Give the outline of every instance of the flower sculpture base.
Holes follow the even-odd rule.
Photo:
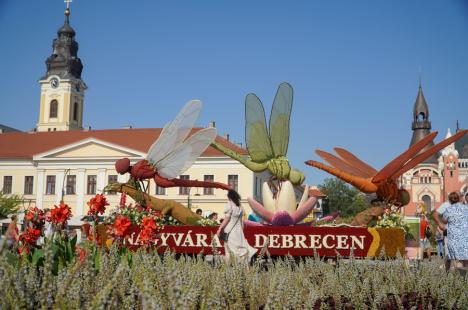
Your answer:
[[[404,256],[405,252],[405,245],[404,230],[396,228],[367,228],[343,226],[321,226],[317,227],[293,226],[263,226],[259,227],[245,227],[244,234],[250,245],[256,248],[258,252],[267,251],[269,255],[278,256],[290,255],[295,256],[311,256],[334,257],[338,256],[347,257],[351,256],[358,257],[378,257],[381,253],[388,257]],[[165,226],[154,240],[151,246],[160,253],[170,250],[182,254],[213,254],[213,250],[223,254],[224,252],[223,242],[219,240],[215,234],[217,227],[188,226]],[[129,234],[125,242],[129,248],[135,250],[141,247],[141,230],[135,225]],[[385,253],[380,252],[384,249]]]

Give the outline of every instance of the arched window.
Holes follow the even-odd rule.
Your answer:
[[[417,117],[417,121],[418,121],[420,122],[425,120],[426,118],[425,113],[421,112],[420,112]]]
[[[74,103],[73,112],[73,119],[74,121],[78,121],[78,103],[76,102]]]
[[[57,118],[58,112],[58,104],[57,100],[52,100],[50,103],[50,110],[49,117],[52,118]]]
[[[431,212],[432,208],[432,201],[430,196],[429,195],[425,195],[421,197],[423,198],[422,199],[424,203],[426,206],[426,212]]]

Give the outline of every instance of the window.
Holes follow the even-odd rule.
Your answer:
[[[78,103],[76,102],[74,103],[73,112],[73,120],[76,121],[78,120]]]
[[[12,192],[12,176],[4,176],[3,183],[3,193],[6,194],[11,194]]]
[[[67,175],[66,184],[66,195],[75,195],[76,193],[76,175]]]
[[[87,178],[87,194],[90,195],[95,195],[96,193],[96,188],[97,176],[95,175],[88,175]]]
[[[117,177],[117,175],[108,175],[108,184],[116,183],[118,182]],[[108,194],[116,194],[116,192],[110,191],[109,190]]]
[[[203,190],[203,194],[206,195],[213,195],[214,193],[214,189],[212,188],[204,188]],[[214,180],[214,175],[204,175],[204,181],[207,182],[213,182]]]
[[[236,191],[238,191],[238,175],[228,175],[228,185],[233,189]]]
[[[52,118],[57,118],[58,112],[58,104],[57,100],[52,100],[50,103],[50,110],[49,117]]]
[[[46,194],[49,195],[54,195],[55,193],[55,176],[47,176],[46,179]]]
[[[161,186],[156,185],[156,189],[155,194],[158,195],[166,195],[166,189],[163,187],[159,187]]]
[[[179,187],[179,195],[189,195],[190,189],[189,187]],[[180,175],[180,179],[183,180],[189,180],[190,178],[190,176],[188,175]]]
[[[32,176],[25,176],[24,190],[24,194],[27,195],[32,195],[33,193],[33,189],[34,177]]]

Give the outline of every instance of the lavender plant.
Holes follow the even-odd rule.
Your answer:
[[[6,250],[0,254],[0,309],[180,309],[411,309],[415,308],[430,309],[466,309],[468,305],[468,278],[452,271],[446,272],[441,266],[444,262],[436,259],[411,266],[402,258],[391,260],[339,259],[332,265],[317,257],[301,259],[289,257],[273,260],[262,260],[251,266],[236,264],[227,264],[218,259],[213,263],[205,261],[202,256],[178,257],[169,253],[162,255],[142,250],[124,256],[114,247],[107,250],[95,249],[83,246],[90,251],[97,251],[99,259],[89,253],[85,258],[60,267],[55,275],[51,248],[45,248],[44,265],[34,265],[26,260],[14,265],[9,262]]]

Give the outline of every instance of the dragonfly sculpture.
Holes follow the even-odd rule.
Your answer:
[[[258,97],[253,93],[247,94],[245,102],[245,115],[246,121],[245,130],[246,144],[249,157],[241,155],[216,142],[211,145],[231,158],[238,161],[254,172],[262,172],[268,170],[272,176],[269,181],[264,183],[262,191],[263,205],[252,198],[248,198],[249,204],[254,212],[263,219],[266,223],[279,226],[286,226],[296,224],[309,214],[317,201],[315,197],[308,197],[308,188],[305,186],[303,196],[298,205],[293,185],[297,186],[303,183],[305,177],[302,172],[291,167],[286,156],[289,144],[290,128],[290,121],[293,99],[293,89],[289,83],[281,83],[278,88],[273,104],[269,121],[269,125],[267,128],[264,106]]]
[[[258,97],[253,93],[247,94],[245,102],[245,114],[246,122],[245,129],[246,145],[250,158],[241,155],[216,142],[211,145],[226,155],[238,161],[251,170],[255,172],[261,172],[268,170],[276,178],[281,181],[288,180],[295,185],[301,185],[305,178],[303,173],[296,169],[290,167],[289,161],[286,157],[289,141],[290,118],[291,114],[293,98],[293,89],[289,83],[283,83],[279,85],[273,104],[269,122],[269,129],[267,129],[265,111],[262,103]]]
[[[154,179],[157,185],[164,188],[171,187],[194,187],[217,188],[225,190],[231,189],[228,185],[221,183],[208,181],[188,180],[177,179],[177,177],[188,169],[203,152],[216,138],[216,129],[211,127],[202,129],[189,136],[195,123],[199,116],[202,106],[201,100],[192,100],[186,104],[173,121],[166,125],[159,136],[149,149],[146,159],[141,160],[132,166],[128,158],[119,159],[115,164],[116,171],[121,174],[129,173],[134,181],[141,181]]]
[[[375,193],[378,200],[401,206],[408,204],[410,199],[409,193],[403,189],[399,189],[397,183],[397,178],[414,167],[452,143],[463,137],[468,131],[464,130],[438,143],[422,153],[418,154],[421,150],[433,141],[437,134],[437,131],[429,134],[393,160],[382,169],[378,171],[358,158],[350,152],[342,148],[336,148],[334,149],[339,157],[317,149],[316,153],[323,159],[328,162],[331,166],[312,160],[306,161],[306,164],[323,170],[354,186],[359,190],[365,193]]]

